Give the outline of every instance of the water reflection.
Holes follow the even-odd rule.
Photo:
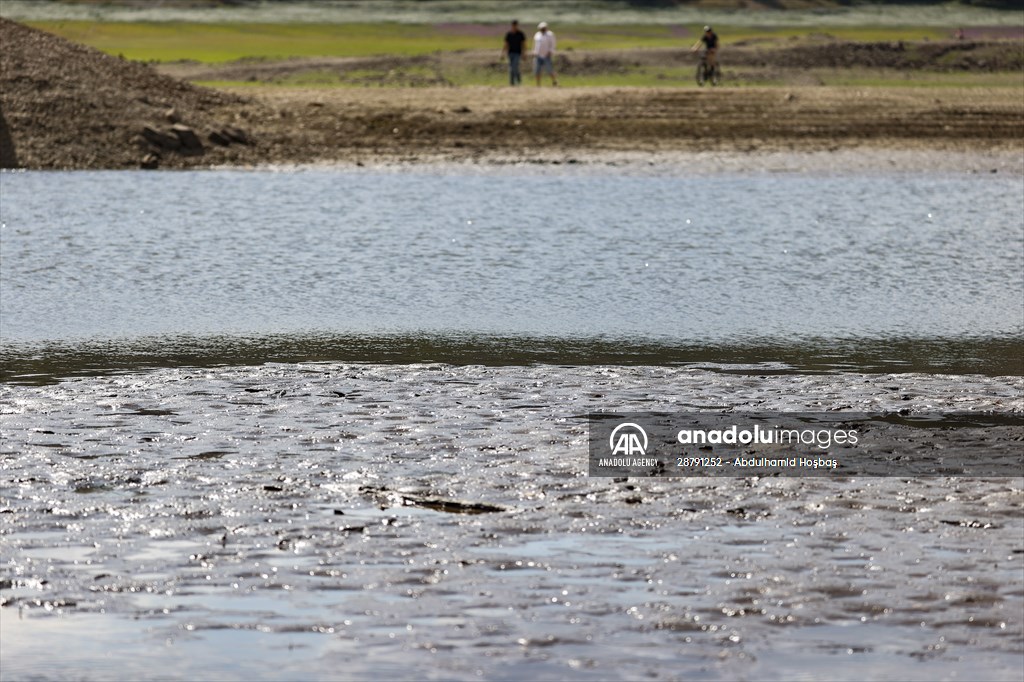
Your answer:
[[[0,516],[0,606],[4,678],[146,678],[165,668],[184,679],[332,679],[343,669],[350,678],[410,679],[436,670],[453,679],[855,679],[953,679],[1019,680],[1024,525],[1021,479],[906,475],[910,452],[987,456],[973,423],[1009,455],[1020,442],[1021,379],[959,376],[822,374],[790,376],[735,376],[688,368],[301,364],[195,370],[191,368],[77,379],[46,386],[0,385],[5,400],[0,451],[7,479]],[[596,411],[750,410],[822,410],[840,420],[851,411],[942,415],[879,444],[896,468],[889,477],[598,478],[586,475],[588,427],[583,415]],[[967,409],[973,415],[949,434],[950,412]],[[892,422],[871,422],[872,434],[891,433]],[[941,447],[967,439],[972,449]]]
[[[477,175],[319,171],[280,173],[223,171],[146,175],[142,173],[5,173],[0,280],[0,332],[6,342],[65,342],[111,338],[231,335],[257,339],[322,330],[348,338],[396,336],[419,343],[418,336],[480,335],[499,337],[611,339],[637,344],[703,346],[759,345],[759,339],[859,339],[1006,338],[1024,331],[1024,235],[1020,178],[939,174],[838,176],[727,174],[710,177],[640,177],[609,175]],[[526,357],[547,343],[528,343]]]

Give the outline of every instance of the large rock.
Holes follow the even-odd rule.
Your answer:
[[[9,128],[1,110],[0,111],[0,168],[7,169],[19,168],[19,166],[13,140],[11,136]]]
[[[180,142],[182,152],[189,155],[200,155],[205,151],[202,142],[199,137],[192,128],[182,124],[174,124],[171,128],[171,132],[175,135]]]
[[[220,146],[228,146],[233,142],[230,138],[224,135],[221,131],[214,130],[209,132],[208,139],[213,143]]]
[[[159,131],[149,126],[145,126],[142,130],[142,136],[149,142],[159,148],[171,151],[177,151],[181,149],[182,145],[180,138],[175,135]]]
[[[226,126],[220,130],[221,134],[236,142],[247,145],[252,144],[252,140],[248,133],[244,130],[233,126]]]

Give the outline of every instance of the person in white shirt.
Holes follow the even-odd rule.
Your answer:
[[[533,38],[534,70],[537,86],[541,86],[542,72],[546,71],[550,75],[553,86],[557,85],[557,81],[553,63],[556,42],[554,33],[549,30],[546,22],[539,22],[538,31]]]

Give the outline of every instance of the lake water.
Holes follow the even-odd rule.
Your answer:
[[[1024,327],[1024,189],[1019,175],[934,173],[646,173],[466,168],[441,170],[3,173],[0,224],[0,665],[5,679],[393,679],[1019,680],[1024,672],[1024,478],[890,477],[599,478],[587,476],[588,413],[616,411],[813,412],[901,415],[976,414],[1008,451],[1024,436],[1021,332]],[[951,422],[940,420],[892,452],[943,450]]]
[[[794,366],[1011,373],[1019,364],[1024,316],[1024,220],[1020,176],[960,174],[735,174],[637,177],[607,173],[471,172],[291,171],[6,173],[3,177],[0,333],[4,376],[165,363],[254,362],[269,360],[466,361],[519,364],[525,361],[658,363],[780,361]]]
[[[896,469],[888,478],[588,478],[586,413],[604,410],[826,410],[1017,414],[1017,444],[1024,435],[1024,379],[1017,377],[830,374],[739,375],[694,368],[342,364],[327,362],[246,367],[178,368],[79,378],[41,386],[0,384],[0,501],[2,665],[5,679],[406,679],[1019,680],[1024,662],[1024,479],[906,478]],[[919,440],[947,442],[940,432],[924,432]]]

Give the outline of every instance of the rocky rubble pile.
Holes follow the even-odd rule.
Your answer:
[[[257,116],[258,105],[239,96],[217,92],[159,74],[150,66],[114,57],[0,17],[0,157],[1,166],[50,169],[91,168],[186,167],[257,161],[258,146],[247,131],[250,116]]]

